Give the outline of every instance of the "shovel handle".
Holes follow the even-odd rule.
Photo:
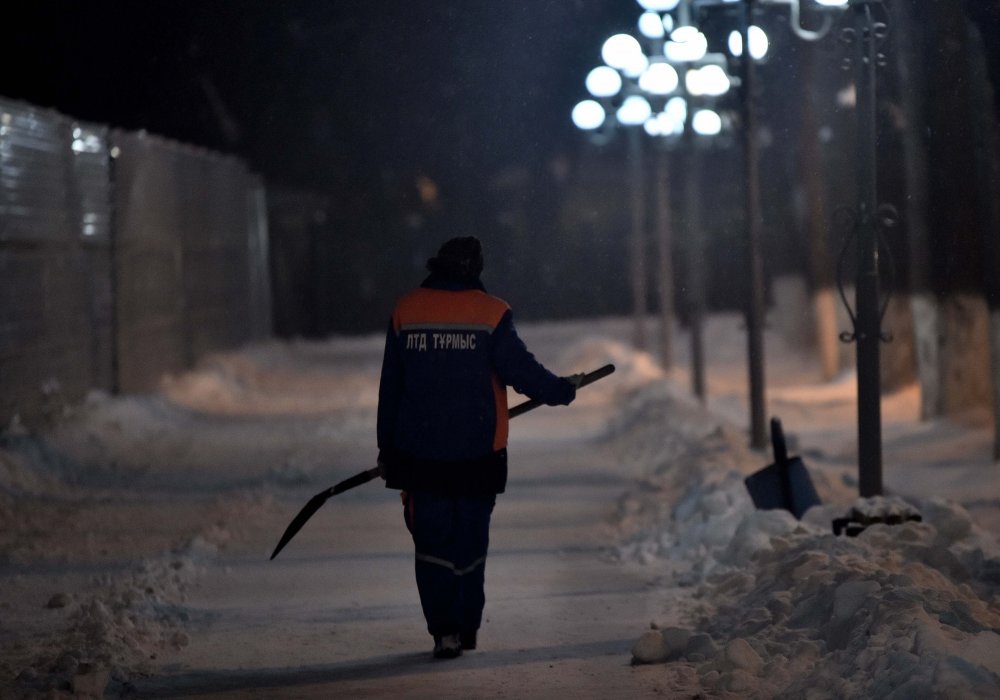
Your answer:
[[[775,463],[781,468],[786,468],[788,461],[787,447],[780,420],[776,417],[772,417],[770,422],[772,445]]]
[[[372,480],[382,475],[383,467],[379,465],[348,478],[314,496],[299,513],[288,526],[271,556],[272,561],[284,547],[321,506],[331,497]],[[615,369],[614,365],[608,364],[583,376],[577,385],[578,388],[594,382],[613,373]],[[530,400],[509,409],[509,417],[513,418],[540,406],[541,402]]]
[[[584,374],[577,385],[578,388],[591,384],[611,374],[616,370],[614,364],[608,364],[600,368],[591,372]],[[537,400],[531,399],[515,406],[509,409],[507,417],[512,418],[516,417],[541,406],[543,403]]]

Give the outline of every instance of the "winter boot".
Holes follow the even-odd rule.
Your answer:
[[[477,645],[477,633],[476,629],[471,631],[464,631],[459,634],[461,645],[463,650],[475,650]]]
[[[462,645],[458,634],[449,634],[451,635],[434,636],[435,642],[433,653],[434,658],[441,659],[452,659],[462,655]]]

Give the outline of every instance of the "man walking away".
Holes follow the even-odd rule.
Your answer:
[[[474,236],[449,239],[427,263],[430,274],[419,288],[401,297],[392,314],[386,338],[379,394],[378,429],[379,462],[388,488],[401,489],[405,522],[414,540],[416,581],[428,630],[434,639],[434,658],[455,658],[465,649],[474,649],[485,603],[484,580],[490,519],[497,494],[504,492],[507,474],[508,415],[506,386],[548,405],[565,405],[574,400],[578,377],[567,379],[552,374],[533,357],[515,330],[509,304],[487,293],[479,278],[484,265],[481,244]]]

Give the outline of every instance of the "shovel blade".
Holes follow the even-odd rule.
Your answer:
[[[756,508],[765,510],[772,509],[788,509],[798,520],[811,507],[821,503],[805,465],[799,457],[792,457],[787,464],[787,486],[781,468],[776,464],[772,464],[747,477],[745,483]]]
[[[311,498],[290,523],[283,534],[270,558],[272,561],[285,546],[298,532],[302,527],[326,501],[330,496],[330,491],[324,491]]]

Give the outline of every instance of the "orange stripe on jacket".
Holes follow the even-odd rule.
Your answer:
[[[454,291],[420,288],[406,295],[399,301],[393,314],[393,325],[397,334],[402,326],[409,325],[450,323],[487,326],[492,329],[496,328],[503,316],[510,308],[507,303],[480,290],[470,290]]]
[[[507,393],[505,388],[494,373],[492,380],[495,400],[496,412],[496,427],[493,446],[494,451],[504,449],[507,445],[509,429],[509,413],[507,401]]]

